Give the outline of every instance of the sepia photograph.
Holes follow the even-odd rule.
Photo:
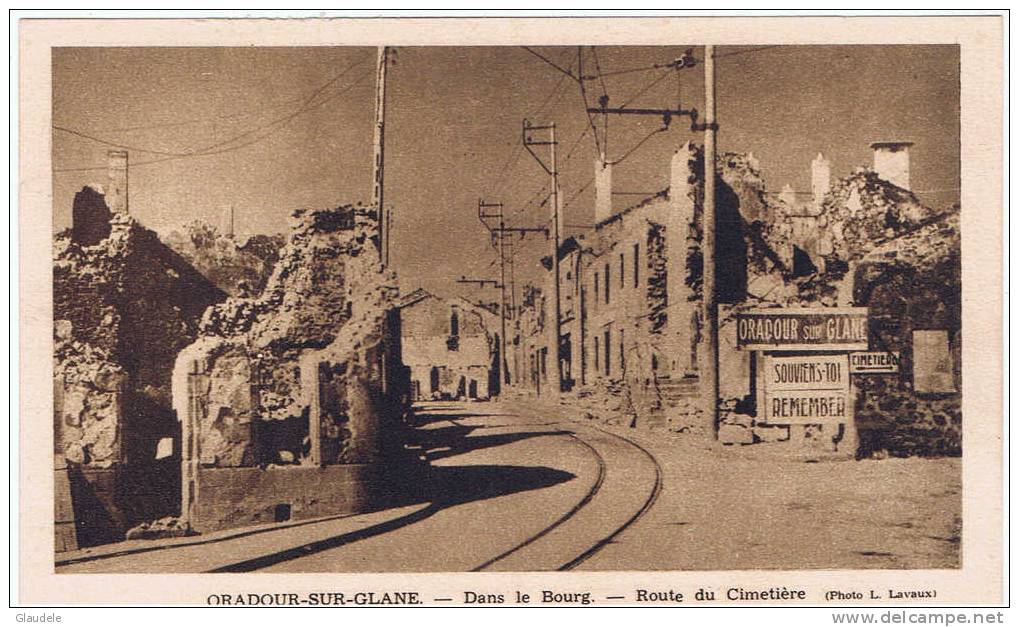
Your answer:
[[[55,45],[48,50],[48,139],[30,149],[47,153],[48,232],[51,314],[34,321],[49,336],[52,388],[52,551],[46,566],[53,575],[311,573],[759,572],[807,571],[797,584],[627,588],[596,595],[579,587],[534,588],[533,599],[552,606],[670,602],[911,604],[933,602],[942,591],[894,572],[963,572],[963,547],[980,539],[964,515],[963,465],[999,440],[971,440],[970,420],[1000,434],[1002,414],[964,411],[963,383],[973,375],[962,351],[992,336],[964,316],[964,212],[993,225],[1001,209],[963,203],[963,45],[931,37],[931,43],[747,43],[737,36],[615,44],[593,36],[588,44],[389,41],[376,29],[375,42],[165,45]],[[518,591],[458,587],[422,600],[463,604],[529,603]],[[880,585],[804,589],[811,571],[889,572]],[[204,605],[330,604],[324,597],[252,599],[208,589],[190,601]],[[377,604],[416,604],[415,592],[374,587]]]

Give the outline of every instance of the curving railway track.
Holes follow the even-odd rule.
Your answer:
[[[444,486],[432,499],[374,513],[328,517],[273,527],[238,529],[218,535],[112,547],[58,560],[57,572],[368,572],[563,571],[627,563],[626,550],[619,547],[619,539],[652,510],[662,490],[663,470],[655,456],[635,440],[596,425],[540,416],[527,407],[500,414],[464,412],[465,407],[435,407],[439,420],[457,427],[432,442],[433,467]],[[613,553],[591,559],[612,545]]]
[[[654,455],[643,446],[629,438],[593,425],[583,425],[579,430],[590,429],[636,450],[651,467],[653,472],[653,481],[647,494],[637,509],[620,523],[612,523],[607,531],[601,531],[599,536],[585,548],[554,568],[559,571],[574,570],[610,544],[651,510],[658,498],[662,488],[662,469]],[[590,488],[573,507],[547,526],[494,557],[487,560],[471,570],[475,572],[488,570],[524,550],[563,527],[568,522],[584,515],[603,489],[608,471],[608,464],[604,454],[575,431],[555,434],[567,436],[584,447],[597,463],[597,476]],[[546,424],[576,428],[576,423],[552,423]]]

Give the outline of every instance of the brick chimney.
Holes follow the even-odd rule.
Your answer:
[[[872,143],[871,147],[874,151],[874,161],[873,168],[879,177],[906,190],[910,190],[910,174],[909,149],[913,142],[905,141],[884,141]]]
[[[595,160],[595,223],[600,223],[612,216],[612,165],[604,162],[601,158]]]
[[[783,187],[778,197],[781,202],[786,205],[790,210],[797,210],[797,198],[796,193],[790,184],[786,183]]]
[[[817,156],[811,163],[811,174],[813,202],[815,209],[820,208],[826,195],[830,191],[831,171],[830,162],[819,152]]]
[[[226,237],[233,240],[235,236],[234,227],[234,208],[232,204],[223,207],[221,213],[221,225],[220,232]]]
[[[106,202],[112,214],[123,213],[128,213],[128,152],[124,150],[108,150],[108,169],[109,185],[105,195]]]
[[[689,198],[693,175],[693,162],[696,154],[691,142],[687,142],[673,154],[670,166],[670,179],[669,196],[674,205],[680,202],[690,203],[692,212],[692,202]]]

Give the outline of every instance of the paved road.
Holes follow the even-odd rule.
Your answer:
[[[599,559],[653,508],[661,489],[661,468],[653,455],[633,440],[588,424],[566,421],[553,416],[538,417],[526,409],[492,403],[434,403],[418,409],[420,443],[432,467],[431,479],[422,483],[420,502],[375,513],[230,532],[212,537],[182,539],[155,550],[132,552],[58,566],[58,572],[409,572],[496,570],[512,571],[604,568]],[[624,558],[611,560],[613,569],[641,569],[641,564],[627,564]]]

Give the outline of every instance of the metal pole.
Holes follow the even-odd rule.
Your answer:
[[[373,182],[372,205],[377,210],[377,234],[380,257],[382,257],[384,242],[384,232],[386,228],[383,215],[384,189],[384,123],[386,104],[386,71],[388,52],[388,48],[381,45],[378,49],[377,68],[377,86],[375,120],[373,143],[374,154],[373,169]]]
[[[510,383],[510,377],[508,367],[506,329],[506,306],[507,302],[506,291],[506,277],[505,236],[504,211],[500,204],[499,211],[499,227],[498,234],[499,242],[501,299],[499,311],[501,328],[500,353],[501,385],[504,386]]]
[[[718,314],[715,259],[717,225],[715,184],[716,174],[716,134],[717,130],[715,100],[714,47],[708,44],[705,48],[705,116],[703,243],[703,313],[708,353],[702,361],[700,376],[702,395],[707,402],[706,425],[712,437],[717,439],[719,381],[718,374],[719,347],[718,338]]]
[[[552,187],[553,200],[552,207],[553,228],[552,247],[552,262],[554,278],[554,318],[553,322],[554,336],[554,352],[559,393],[563,391],[563,371],[561,353],[560,325],[561,321],[560,286],[560,267],[558,253],[560,245],[560,219],[561,213],[558,180],[556,135],[556,125],[552,122],[550,132]]]
[[[386,211],[385,234],[385,246],[384,265],[388,267],[390,264],[393,217],[393,207],[389,206]]]

